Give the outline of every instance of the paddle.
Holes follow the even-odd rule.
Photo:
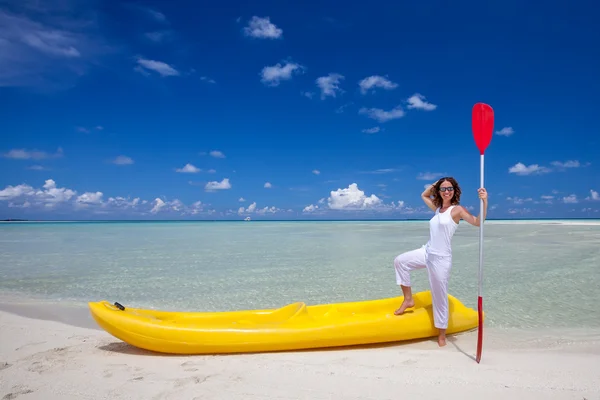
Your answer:
[[[484,155],[485,151],[492,139],[494,120],[494,112],[491,106],[484,103],[477,103],[473,106],[472,113],[472,129],[475,142],[480,152],[480,187],[484,187]],[[476,363],[480,363],[481,358],[483,335],[483,314],[482,291],[483,244],[483,219],[480,224],[479,262],[478,299],[478,315],[479,319],[478,330],[478,337]],[[480,200],[480,216],[483,216],[483,200]]]

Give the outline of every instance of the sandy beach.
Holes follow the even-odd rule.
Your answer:
[[[62,308],[53,315],[49,311],[52,307],[4,304],[0,313],[0,399],[279,399],[396,399],[400,398],[455,399],[504,399],[514,396],[524,399],[600,399],[600,377],[597,367],[600,356],[600,335],[596,332],[582,335],[574,340],[553,336],[541,337],[520,335],[513,343],[510,332],[487,332],[482,362],[478,365],[473,359],[476,343],[475,333],[471,332],[451,337],[448,345],[440,350],[433,339],[414,343],[329,350],[216,356],[175,356],[155,354],[129,346],[96,327],[83,308],[75,309]]]

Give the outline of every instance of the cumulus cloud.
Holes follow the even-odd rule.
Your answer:
[[[266,182],[264,185],[264,188],[272,188],[272,184],[270,182]]]
[[[328,198],[322,198],[315,204],[310,204],[304,207],[302,211],[304,213],[322,214],[328,211],[354,211],[361,212],[370,211],[381,212],[400,211],[404,213],[411,213],[416,210],[406,207],[403,200],[393,201],[386,204],[379,197],[374,194],[368,195],[358,187],[357,183],[352,183],[346,188],[339,188],[330,192]]]
[[[564,171],[568,169],[577,168],[581,167],[583,165],[577,160],[569,160],[564,162],[558,161],[554,161],[550,163],[552,167],[542,166],[538,164],[534,164],[526,165],[521,162],[516,163],[515,165],[509,168],[509,173],[513,173],[517,175],[523,176],[532,175],[536,175],[549,173],[553,171]]]
[[[419,93],[415,93],[415,94],[408,98],[407,102],[410,104],[406,107],[409,109],[415,109],[427,111],[432,111],[436,109],[437,105],[430,103],[425,100],[425,96]]]
[[[259,215],[274,214],[278,212],[283,211],[279,208],[274,206],[266,206],[263,208],[258,208],[256,202],[252,202],[247,208],[241,207],[240,206],[237,212],[240,215],[244,215],[255,214]]]
[[[330,196],[328,199],[328,204],[329,208],[337,210],[344,209],[361,209],[372,208],[382,203],[382,201],[375,195],[366,196],[364,191],[360,190],[356,183],[352,183],[347,188],[334,190],[330,192]]]
[[[174,213],[180,215],[212,214],[216,211],[199,201],[195,202],[189,205],[184,204],[181,200],[177,199],[167,201],[158,197],[151,201],[143,200],[138,197],[133,198],[118,196],[112,196],[105,200],[105,194],[100,191],[85,192],[79,195],[76,190],[64,187],[59,187],[53,179],[46,179],[42,188],[36,189],[25,183],[15,186],[9,185],[0,191],[0,201],[7,201],[10,208],[23,208],[43,210],[54,210],[59,208],[68,210],[70,206],[74,212],[109,213],[119,214],[126,211],[130,215],[139,215]]]
[[[376,88],[381,88],[387,90],[392,90],[398,87],[398,84],[393,82],[386,77],[378,75],[374,75],[362,79],[359,83],[360,90],[362,94],[367,94],[371,89]]]
[[[0,191],[0,200],[10,200],[24,196],[29,196],[35,194],[34,189],[29,185],[25,184],[21,184],[16,186],[9,185],[4,189]]]
[[[184,167],[176,169],[176,172],[181,173],[197,173],[201,171],[201,169],[189,163],[187,163]]]
[[[263,17],[253,16],[249,21],[247,26],[243,27],[243,33],[247,36],[255,38],[264,39],[280,39],[283,35],[283,31],[270,21],[270,17]]]
[[[339,85],[341,80],[345,79],[343,75],[336,73],[331,73],[326,76],[322,76],[317,78],[315,82],[321,91],[321,99],[325,99],[327,97],[336,97],[336,92],[343,93],[343,92]]]
[[[91,205],[99,205],[103,203],[103,193],[98,191],[96,192],[86,192],[76,198],[75,203],[76,207],[82,208],[83,207],[87,207]]]
[[[578,203],[578,199],[576,195],[574,194],[569,195],[562,198],[563,202],[569,204]]]
[[[585,198],[587,199],[586,200],[600,201],[600,194],[596,191],[592,189],[590,191],[590,196]]]
[[[550,172],[548,168],[541,166],[537,164],[532,164],[528,166],[520,162],[509,168],[509,173],[513,173],[517,175],[526,176],[524,175],[541,174]]]
[[[261,71],[261,82],[268,86],[274,87],[279,85],[281,81],[290,80],[293,74],[298,74],[303,72],[304,68],[302,65],[295,63],[287,61],[283,63],[278,63],[272,66],[265,66]]]
[[[359,114],[367,115],[370,118],[376,120],[381,123],[384,123],[392,120],[401,118],[405,116],[405,112],[401,106],[397,106],[392,109],[388,111],[378,108],[369,108],[363,107],[359,109]]]
[[[231,188],[232,187],[230,183],[229,178],[224,178],[221,182],[215,181],[208,182],[205,186],[205,191],[209,192],[213,192],[219,190],[226,190]]]
[[[60,203],[67,202],[76,195],[76,191],[66,188],[60,188],[56,186],[56,182],[52,179],[47,179],[41,189],[35,189],[27,184],[22,184],[15,186],[8,186],[4,189],[0,191],[0,200],[11,200],[22,199],[26,200],[32,205],[43,205],[50,208]]]

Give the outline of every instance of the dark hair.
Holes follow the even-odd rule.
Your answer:
[[[454,189],[453,194],[451,201],[451,205],[456,205],[460,203],[461,190],[459,185],[457,181],[452,177],[443,177],[437,181],[434,185],[433,189],[432,189],[434,197],[433,202],[436,207],[442,207],[443,201],[439,189],[441,185],[445,180],[451,183]]]

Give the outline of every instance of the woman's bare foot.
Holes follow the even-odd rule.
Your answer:
[[[445,335],[443,336],[440,335],[438,338],[438,343],[439,347],[447,346],[446,345],[446,339]]]
[[[399,315],[403,314],[406,309],[409,308],[414,307],[415,304],[413,299],[412,298],[408,299],[405,298],[405,299],[401,305],[394,313],[395,315]]]

